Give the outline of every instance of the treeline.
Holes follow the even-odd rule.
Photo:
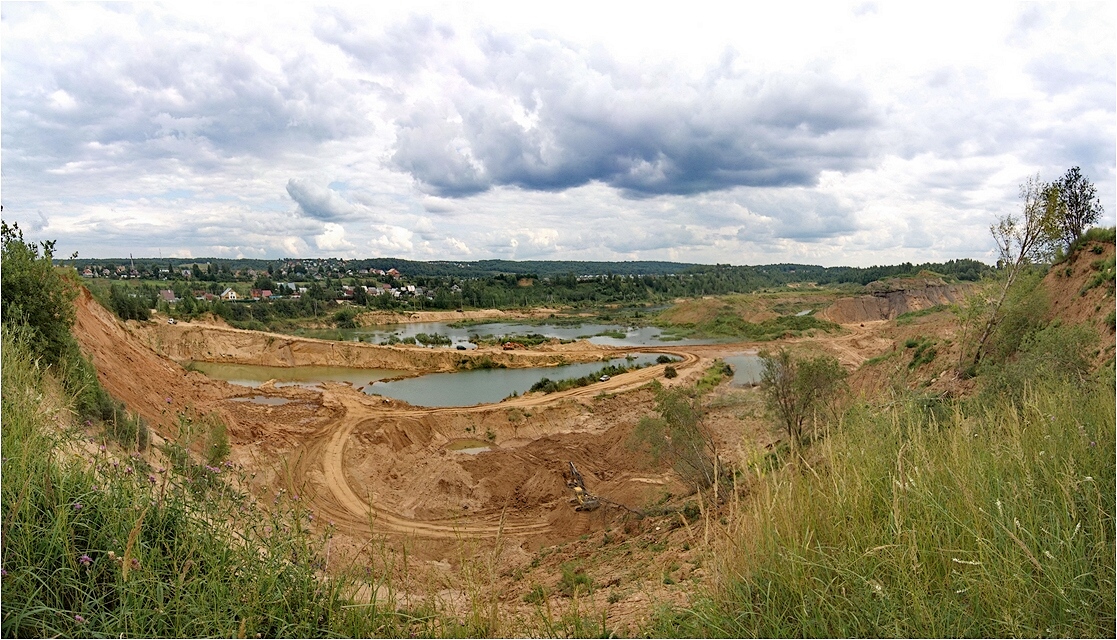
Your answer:
[[[993,270],[986,264],[965,258],[942,263],[903,264],[863,268],[781,264],[763,266],[687,265],[672,263],[516,263],[504,261],[481,261],[506,266],[606,266],[685,267],[676,273],[580,275],[574,270],[546,276],[526,270],[482,276],[415,275],[343,276],[316,278],[293,289],[281,286],[263,270],[248,282],[183,280],[121,282],[110,287],[114,293],[108,300],[108,281],[89,280],[90,288],[104,296],[101,300],[125,319],[144,319],[144,303],[185,319],[210,311],[243,328],[264,328],[284,319],[334,316],[341,303],[372,310],[450,310],[466,308],[510,308],[552,306],[591,307],[605,305],[653,305],[681,297],[743,293],[807,282],[828,285],[863,285],[882,278],[912,276],[929,271],[951,280],[976,281]],[[246,303],[199,299],[199,293],[218,294],[227,286],[234,286],[245,299],[249,288],[270,290],[277,298]],[[158,290],[171,289],[179,300],[172,305],[159,301]],[[231,265],[224,265],[217,272],[229,277]],[[338,322],[352,323],[352,314],[337,318]],[[440,263],[415,263],[437,268]]]

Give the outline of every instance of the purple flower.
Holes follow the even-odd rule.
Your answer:
[[[170,397],[166,397],[166,401],[168,404],[172,403],[172,398]]]
[[[130,561],[131,566],[132,570],[139,570],[141,565],[137,558],[131,558]]]
[[[92,558],[86,554],[82,554],[79,558],[79,562],[84,566],[88,566],[92,563]]]
[[[8,575],[8,571],[7,573],[6,569],[0,569],[0,577],[7,577]]]
[[[155,484],[156,483],[156,479],[154,475],[150,475],[149,474],[148,479],[151,484]]]
[[[83,507],[83,505],[79,502],[75,502],[72,506],[73,509],[76,513],[76,511],[80,511]]]
[[[85,622],[85,618],[79,614],[75,614],[74,616],[74,620],[80,624]]]
[[[127,474],[132,474],[133,472],[133,471],[132,467],[126,467],[125,472]]]

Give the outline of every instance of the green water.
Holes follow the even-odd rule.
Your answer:
[[[312,387],[325,382],[349,383],[356,388],[361,388],[375,381],[405,375],[403,371],[384,369],[361,369],[331,366],[306,366],[286,367],[200,362],[193,362],[188,365],[210,377],[245,386],[256,387],[269,380],[276,380],[276,386],[298,385]]]

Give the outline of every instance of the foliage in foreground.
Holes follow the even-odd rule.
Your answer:
[[[373,605],[349,608],[343,596],[353,588],[350,581],[321,578],[323,538],[309,534],[306,510],[277,508],[266,511],[228,487],[229,467],[206,469],[213,478],[195,481],[163,469],[152,469],[139,456],[117,461],[102,448],[67,435],[53,435],[42,398],[50,392],[29,351],[26,336],[5,327],[3,339],[3,418],[2,556],[4,605],[0,629],[4,636],[255,637],[405,634],[409,628]]]
[[[741,637],[826,636],[1056,636],[1113,637],[1115,629],[1115,412],[1112,369],[1084,385],[1036,376],[1016,396],[992,395],[930,409],[919,397],[899,398],[888,408],[859,405],[846,414],[838,434],[818,445],[825,462],[815,469],[755,477],[754,489],[733,518],[715,590],[691,611],[668,611],[658,618],[651,633]]]

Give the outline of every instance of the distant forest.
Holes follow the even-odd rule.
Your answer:
[[[295,281],[312,279],[316,273],[324,277],[362,277],[364,271],[397,269],[404,277],[485,278],[496,276],[515,276],[537,279],[546,279],[572,276],[583,279],[593,276],[652,276],[685,275],[699,277],[715,274],[719,279],[747,283],[746,290],[795,282],[815,282],[819,284],[854,283],[865,284],[882,278],[915,274],[925,270],[958,280],[975,281],[993,269],[988,265],[972,259],[951,260],[943,263],[902,264],[866,267],[827,267],[797,264],[778,264],[755,266],[711,265],[660,261],[531,261],[485,260],[465,262],[455,261],[418,261],[390,258],[379,258],[344,260],[335,258],[262,260],[258,259],[226,259],[201,257],[184,259],[126,258],[55,260],[59,264],[71,264],[81,272],[85,267],[109,270],[115,277],[117,269],[123,267],[126,273],[133,268],[145,279],[171,279],[196,265],[209,265],[208,273],[228,273],[227,280],[250,279],[247,272],[267,273],[274,278]]]

